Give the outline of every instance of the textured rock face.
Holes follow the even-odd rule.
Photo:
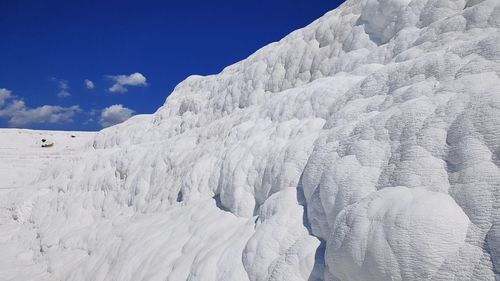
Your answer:
[[[400,280],[499,280],[500,274],[500,2],[496,0],[471,1],[443,0],[351,0],[309,25],[211,77],[190,77],[179,85],[155,115],[137,116],[126,123],[101,131],[76,160],[70,159],[44,172],[29,194],[32,207],[18,221],[19,235],[10,238],[24,245],[12,262],[23,263],[24,275],[40,280]],[[17,192],[5,200],[6,212],[14,212],[27,200],[26,192]]]

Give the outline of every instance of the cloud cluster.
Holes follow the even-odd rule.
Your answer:
[[[76,105],[69,107],[46,105],[34,108],[27,107],[24,101],[12,95],[10,90],[4,88],[0,90],[0,118],[7,118],[9,126],[16,127],[32,124],[47,124],[45,123],[55,124],[71,122],[75,114],[81,112],[80,107]]]
[[[91,90],[95,88],[95,84],[93,83],[94,82],[88,79],[85,79],[84,82],[87,89]]]
[[[121,104],[117,104],[106,108],[101,111],[101,116],[99,122],[99,124],[103,127],[108,127],[116,124],[121,123],[129,119],[134,114],[133,110],[125,107]]]
[[[124,75],[108,76],[108,78],[115,82],[114,83],[109,89],[110,92],[117,93],[124,93],[128,91],[127,86],[145,86],[147,85],[146,78],[145,76],[138,72],[137,72],[130,75]]]
[[[85,124],[97,121],[103,127],[108,127],[125,121],[134,115],[135,111],[120,104],[116,104],[103,109],[101,111],[93,110],[89,112],[85,112],[77,105],[67,107],[55,105],[45,105],[33,108],[26,105],[23,99],[12,94],[10,90],[4,88],[0,88],[0,119],[7,120],[9,126],[14,127],[23,127],[33,124],[56,124],[72,122],[75,115],[82,112],[90,118]],[[148,86],[145,76],[138,72],[128,75],[117,75],[105,76],[114,83],[108,90],[113,93],[124,93],[128,91],[128,87],[137,86]],[[69,81],[51,76],[50,80],[57,84],[58,90],[57,97],[62,98],[71,96]],[[93,90],[95,87],[94,81],[88,79],[84,79],[84,86],[89,90]],[[96,115],[100,112],[100,116],[99,120],[95,120]]]

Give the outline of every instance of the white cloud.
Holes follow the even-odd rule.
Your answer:
[[[9,90],[4,88],[0,88],[0,107],[1,107],[5,104],[6,100],[10,98],[11,96],[11,91]]]
[[[84,82],[87,89],[91,89],[90,90],[95,88],[95,86],[93,82],[94,81],[88,80],[90,79],[85,79]]]
[[[45,105],[34,108],[28,108],[23,100],[11,95],[11,91],[4,89],[0,89],[0,118],[7,118],[10,126],[18,127],[33,124],[43,124],[48,123],[55,124],[71,122],[73,117],[76,113],[81,112],[81,109],[77,105],[69,107],[65,107],[49,105]]]
[[[58,87],[58,91],[57,95],[59,98],[63,98],[71,96],[70,92],[69,91],[69,84],[67,80],[60,79],[55,77],[51,77],[50,80],[54,81],[57,83]]]
[[[14,126],[21,126],[36,123],[48,123],[55,124],[71,122],[73,116],[82,110],[78,106],[64,107],[58,106],[44,105],[40,107],[30,109],[25,107],[24,102],[21,109],[21,110],[12,115],[9,121],[9,125]]]
[[[147,86],[146,77],[144,76],[140,73],[137,72],[130,75],[124,75],[108,76],[108,79],[109,78],[115,82],[109,89],[110,92],[117,93],[124,93],[128,91],[127,87],[125,86]]]
[[[116,104],[106,108],[101,111],[101,117],[99,122],[102,127],[108,127],[125,121],[131,117],[134,113],[135,112],[131,109],[127,108],[120,104]]]

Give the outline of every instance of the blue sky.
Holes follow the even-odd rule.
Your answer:
[[[83,1],[49,0],[44,1],[0,0],[0,127],[15,127],[41,129],[82,130],[96,130],[120,121],[133,114],[152,113],[163,104],[167,96],[177,84],[192,74],[205,75],[218,73],[226,66],[245,58],[264,45],[279,40],[290,32],[306,25],[339,5],[342,1],[311,0],[197,1]]]

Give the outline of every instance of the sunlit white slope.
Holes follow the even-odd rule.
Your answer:
[[[22,273],[38,280],[492,280],[499,279],[500,257],[500,1],[494,0],[367,0],[349,1],[311,24],[215,75],[206,77],[193,76],[180,84],[156,114],[137,116],[122,124],[102,131],[84,148],[82,161],[63,161],[45,171],[31,194],[33,206],[14,223],[26,234],[13,238],[14,243],[29,245],[29,261]],[[17,212],[27,195],[9,196],[7,212]]]
[[[26,226],[27,221],[23,219],[30,216],[33,201],[36,197],[36,183],[42,172],[53,165],[58,165],[62,161],[78,161],[83,158],[81,154],[86,144],[94,137],[96,133],[78,132],[45,131],[19,130],[15,129],[0,129],[0,207],[0,247],[1,251],[0,274],[0,280],[29,280],[34,276],[45,272],[44,266],[33,259],[34,249],[37,245],[35,229]],[[12,205],[12,198],[19,198],[16,205]],[[43,148],[43,144],[53,144],[49,147]]]
[[[39,176],[40,172],[50,166],[56,161],[60,159],[73,154],[78,151],[94,137],[95,133],[79,132],[45,131],[40,131],[9,129],[0,129],[0,176],[2,180],[0,182],[0,189],[4,193],[9,190],[28,187]],[[51,148],[42,149],[42,144],[52,144]]]

